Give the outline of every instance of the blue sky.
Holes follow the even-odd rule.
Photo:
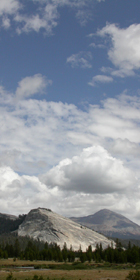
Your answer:
[[[109,37],[109,31],[106,37],[97,36],[97,31],[105,27],[108,21],[108,25],[115,24],[121,29],[130,27],[128,26],[138,23],[138,4],[133,1],[113,1],[87,1],[87,6],[83,18],[76,19],[76,13],[83,11],[83,7],[75,8],[70,8],[70,5],[58,5],[55,23],[57,27],[48,24],[51,30],[48,33],[47,28],[41,28],[36,31],[35,27],[28,23],[29,19],[39,13],[41,21],[43,16],[37,9],[45,7],[48,1],[41,1],[42,5],[35,1],[27,1],[26,5],[23,1],[23,7],[17,11],[18,17],[28,16],[27,22],[29,26],[25,29],[25,23],[15,23],[16,14],[10,16],[3,12],[2,19],[11,20],[9,28],[1,28],[1,32],[0,61],[3,66],[0,70],[1,84],[9,90],[16,90],[18,82],[23,78],[27,76],[31,76],[37,73],[47,77],[53,81],[52,87],[50,88],[46,98],[49,101],[59,101],[71,103],[78,105],[83,102],[99,103],[106,93],[107,96],[113,96],[126,89],[126,78],[122,79],[114,76],[114,82],[96,84],[94,88],[88,85],[94,76],[100,75],[103,76],[102,67],[109,68],[118,69],[108,58],[108,52],[111,47],[112,41]],[[127,77],[127,85],[129,85],[129,90],[135,90],[134,86],[138,81],[134,78]],[[66,60],[74,55],[75,64]],[[82,58],[86,60],[88,64],[80,63]],[[87,22],[81,25],[85,17]],[[16,1],[11,1],[11,3],[19,3]],[[72,1],[73,5],[76,4],[76,1]],[[19,28],[21,34],[17,34]]]
[[[140,183],[139,167],[140,143],[140,31],[139,11],[140,5],[136,0],[50,0],[30,0],[26,1],[16,0],[1,0],[0,5],[0,120],[1,127],[0,148],[0,211],[13,214],[26,213],[32,208],[39,207],[50,208],[58,213],[68,216],[82,216],[94,213],[99,210],[105,208],[118,212],[124,215],[140,224],[140,195],[139,191]]]

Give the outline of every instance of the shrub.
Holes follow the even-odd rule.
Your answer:
[[[129,272],[128,277],[127,275],[126,280],[140,280],[140,271],[135,271],[137,272]]]
[[[6,278],[6,280],[16,280],[16,278],[14,278],[12,273],[10,273]]]
[[[38,277],[40,276],[34,275],[32,279],[33,280],[44,280],[42,276]]]

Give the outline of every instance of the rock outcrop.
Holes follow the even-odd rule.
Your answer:
[[[112,241],[100,234],[73,221],[71,219],[65,218],[55,213],[48,209],[38,208],[39,209],[34,209],[29,212],[26,217],[23,223],[19,226],[18,233],[19,236],[28,236],[34,239],[38,239],[41,241],[51,243],[57,243],[62,248],[65,242],[68,248],[72,245],[73,250],[79,250],[80,246],[84,252],[91,244],[93,251],[96,247],[96,244],[102,243],[103,248],[106,248],[109,244],[110,246]]]

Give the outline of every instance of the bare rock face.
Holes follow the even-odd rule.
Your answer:
[[[48,209],[39,208],[30,211],[26,217],[23,223],[19,226],[18,233],[19,236],[28,236],[34,239],[38,239],[41,241],[51,243],[57,243],[62,248],[65,242],[68,248],[72,245],[73,250],[79,250],[80,246],[84,252],[91,244],[93,251],[96,247],[96,244],[102,243],[103,248],[105,248],[113,242],[104,236],[73,221],[67,218],[65,218],[55,213]]]
[[[125,239],[140,239],[140,226],[134,223],[122,215],[116,213],[107,209],[103,209],[95,213],[95,214],[84,217],[82,217],[74,218],[76,217],[70,218],[74,221],[86,226],[99,232],[111,238],[112,237],[120,238]]]

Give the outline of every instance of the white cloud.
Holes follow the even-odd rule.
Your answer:
[[[33,176],[20,176],[7,166],[2,166],[4,167],[0,167],[0,183],[1,181],[0,188],[0,210],[1,212],[17,214],[22,213],[27,213],[31,208],[38,207],[41,205],[45,207],[46,206],[51,208],[51,206],[50,202],[55,202],[56,196],[56,195],[60,196],[59,190],[58,192],[56,187],[52,190],[49,190],[46,186],[41,183],[37,177]]]
[[[136,73],[132,70],[124,69],[114,70],[113,68],[109,67],[103,67],[105,66],[101,67],[101,71],[104,73],[107,73],[113,76],[119,77],[123,78],[127,76],[134,76],[135,74]]]
[[[139,97],[123,95],[117,98],[105,99],[100,106],[94,105],[96,106],[90,105],[87,111],[82,111],[72,104],[64,104],[61,102],[50,102],[33,99],[18,98],[18,102],[15,102],[15,95],[9,94],[1,87],[0,102],[0,123],[1,127],[0,148],[1,159],[0,161],[7,165],[9,152],[10,166],[20,172],[25,172],[25,174],[35,174],[45,172],[45,165],[48,171],[50,166],[55,165],[62,159],[66,157],[71,157],[78,153],[84,148],[96,144],[107,145],[108,139],[112,139],[114,141],[119,138],[122,139],[127,139],[131,142],[138,143],[140,142],[140,133],[139,129],[140,113],[140,101]],[[36,90],[36,86],[34,90],[29,91],[30,87],[29,85],[27,92],[28,97],[32,95]],[[43,162],[43,170],[39,162]],[[22,93],[26,92],[23,86]]]
[[[36,74],[36,75],[28,77],[23,78],[18,84],[19,85],[16,91],[16,94],[17,98],[26,98],[38,93],[40,94],[45,89],[47,85],[52,84],[52,81],[50,80],[48,80],[40,74]]]
[[[31,0],[33,4],[35,4],[30,14],[25,13],[25,9],[28,5],[28,2],[21,6],[20,0],[0,0],[0,16],[6,15],[11,16],[9,22],[3,19],[3,27],[8,29],[9,25],[15,27],[16,22],[16,31],[19,35],[23,32],[28,33],[33,31],[38,32],[41,30],[45,30],[45,34],[49,36],[53,34],[53,30],[58,24],[59,14],[59,10],[65,7],[70,8],[74,10],[76,14],[76,18],[77,18],[81,25],[85,25],[91,17],[91,7],[93,3],[89,0],[55,0],[45,1]]]
[[[71,159],[66,159],[60,162],[57,166],[53,168],[43,176],[41,178],[42,182],[48,186],[53,187],[57,186],[65,190],[71,191],[71,190],[79,192],[81,191],[85,193],[106,193],[118,191],[122,190],[131,186],[135,184],[135,179],[131,171],[124,167],[122,162],[108,154],[108,153],[103,147],[99,146],[93,146],[83,150],[83,152],[78,156],[76,156]]]
[[[102,44],[98,44],[92,43],[88,46],[95,48],[104,48],[106,47]],[[91,37],[90,35],[89,37]]]
[[[8,29],[10,25],[15,27],[16,22],[16,31],[19,35],[23,32],[28,33],[32,31],[39,32],[40,30],[44,30],[45,34],[49,36],[53,34],[53,30],[58,24],[58,20],[60,15],[59,10],[66,7],[70,8],[74,10],[77,18],[81,25],[85,25],[88,20],[92,18],[91,8],[93,5],[92,1],[88,0],[52,0],[46,1],[42,0],[31,0],[32,3],[35,4],[30,14],[26,14],[25,10],[28,5],[28,2],[21,6],[20,0],[0,0],[0,16],[7,15],[12,17],[8,18],[7,17],[7,21],[3,19],[3,27]],[[101,0],[97,0],[97,2],[101,2]]]
[[[17,160],[21,161],[19,160],[21,160],[20,155],[21,157],[22,153],[16,150],[5,150],[1,152],[1,157],[0,164],[1,168],[3,166],[9,166],[16,171],[18,171],[18,164],[20,163],[17,163]]]
[[[67,6],[68,7],[73,8],[76,12],[76,17],[80,23],[81,25],[85,25],[90,18],[91,16],[89,7],[91,6],[92,2],[89,0],[52,0],[52,3],[56,5],[58,8],[61,7]]]
[[[126,216],[139,223],[139,212],[140,208],[139,203],[139,193],[134,190],[130,191],[127,187],[126,193],[109,193],[97,194],[69,191],[60,191],[57,187],[51,188],[48,187],[42,183],[40,181],[37,177],[33,176],[20,176],[10,168],[7,166],[3,166],[5,167],[0,167],[0,181],[4,184],[0,184],[0,212],[13,214],[28,213],[32,209],[38,207],[46,207],[52,209],[52,210],[65,216],[77,216],[86,215],[94,213],[102,208],[107,208],[111,210],[118,211],[124,215],[126,212]]]
[[[0,212],[13,214],[28,213],[32,209],[38,207],[46,207],[52,209],[52,210],[65,216],[71,216],[76,215],[80,217],[81,213],[87,215],[95,212],[100,210],[101,204],[103,208],[107,208],[118,211],[118,210],[124,214],[125,210],[133,220],[132,208],[134,213],[138,214],[139,206],[139,194],[134,192],[129,194],[128,189],[127,190],[128,196],[127,196],[121,192],[120,194],[114,193],[104,194],[97,194],[78,192],[68,191],[60,191],[57,187],[51,188],[51,189],[42,183],[40,181],[37,177],[33,176],[20,176],[10,168],[8,166],[0,167]]]
[[[132,70],[126,69],[121,69],[117,70],[112,70],[111,75],[114,76],[120,77],[123,78],[127,76],[134,76],[135,74],[136,73]]]
[[[84,9],[81,8],[81,10],[80,8],[76,14],[76,17],[79,21],[82,26],[85,26],[89,19],[92,18],[91,12],[88,10],[88,11]]]
[[[15,103],[15,94],[6,92],[3,87],[0,87],[0,124],[1,128],[0,147],[0,165],[1,175],[5,167],[6,179],[0,179],[1,192],[0,207],[0,212],[23,213],[27,212],[32,208],[40,206],[50,208],[59,213],[66,215],[80,215],[83,207],[86,214],[90,214],[106,206],[113,210],[117,210],[118,204],[121,213],[129,212],[129,217],[135,217],[132,213],[132,208],[137,214],[139,209],[139,194],[140,178],[139,171],[140,167],[139,158],[140,128],[139,130],[140,116],[140,97],[123,94],[115,98],[108,98],[102,101],[101,105],[89,105],[86,110],[80,110],[73,104],[64,104],[61,102],[47,102],[46,100],[26,99],[19,99]],[[37,176],[41,178],[41,174],[47,174],[48,186],[41,183]],[[32,88],[28,87],[28,96],[32,96]],[[49,179],[52,184],[51,189],[49,186]],[[56,187],[59,181],[60,186]],[[21,176],[17,174],[26,174]],[[5,186],[3,190],[1,186]],[[86,183],[86,190],[84,187]],[[84,149],[83,153],[80,152]]]
[[[13,14],[17,12],[21,7],[21,5],[18,0],[1,0],[0,3],[0,15],[7,14]]]
[[[114,66],[119,68],[119,70],[113,72],[112,74],[118,76],[122,77],[132,75],[134,74],[133,70],[136,70],[140,68],[140,47],[139,49],[140,41],[140,24],[133,24],[131,25],[127,28],[120,28],[114,24],[107,24],[104,28],[98,31],[97,34],[98,35],[103,37],[109,35],[111,39],[112,45],[109,49],[108,52],[108,56],[111,61],[114,65]]]
[[[11,16],[15,16],[16,13],[22,9],[22,7],[21,3],[17,0],[1,0],[0,3],[0,17],[2,17],[2,27],[5,29],[9,29],[11,25],[11,22],[9,17]]]
[[[134,157],[139,158],[140,154],[140,145],[138,143],[132,142],[131,142],[127,139],[119,139],[119,138],[115,140],[112,144],[110,142],[110,149],[112,152],[122,156],[124,155],[127,159],[128,158]]]
[[[98,83],[108,83],[113,82],[113,78],[105,75],[97,75],[95,76],[94,76],[90,82],[88,84],[92,86],[94,86]]]
[[[64,7],[65,6],[72,8],[76,11],[76,16],[80,22],[81,24],[85,24],[89,18],[89,10],[88,8],[90,4],[91,6],[90,0],[75,0],[71,1],[67,0],[63,1],[63,0],[58,1],[56,0],[44,1],[32,0],[32,3],[36,4],[32,10],[32,14],[25,14],[27,13],[23,11],[28,4],[29,3],[25,3],[25,6],[21,5],[20,1],[18,0],[1,0],[0,3],[0,16],[6,15],[11,16],[11,24],[7,17],[7,21],[3,19],[3,28],[7,28],[14,22],[14,26],[16,22],[16,30],[19,35],[23,32],[28,33],[32,31],[39,32],[40,30],[44,30],[47,36],[48,35],[52,35],[53,33],[53,29],[57,26],[59,17],[59,13],[58,11],[59,9]]]
[[[91,38],[97,35],[95,33],[91,33],[87,35],[87,37]]]
[[[59,6],[65,6],[65,5],[69,6],[73,8],[73,7],[76,8],[81,8],[87,5],[89,5],[87,4],[91,2],[88,0],[52,0],[52,3]]]
[[[51,35],[52,33],[52,29],[57,26],[57,22],[58,16],[57,8],[56,6],[51,4],[47,4],[45,7],[41,8],[40,9],[41,12],[31,16],[21,15],[23,14],[17,14],[14,19],[17,23],[22,23],[23,26],[22,27],[18,26],[17,29],[17,33],[20,34],[21,32],[25,32],[27,33],[31,31],[34,31],[39,32],[42,28],[46,30],[47,35]]]
[[[12,188],[10,189],[11,184],[14,182],[18,181],[20,177],[20,176],[13,171],[10,167],[9,167],[4,166],[0,168],[0,178],[1,186],[0,190],[1,194],[3,192],[7,192],[7,195],[9,195],[9,191],[12,192],[17,190],[17,188]]]
[[[10,23],[10,19],[7,17],[3,17],[2,20],[2,26],[6,29],[8,29],[9,28],[11,24]]]
[[[79,52],[78,54],[74,54],[67,58],[67,63],[70,63],[72,68],[80,67],[81,68],[92,68],[92,64],[89,62],[92,60],[92,56],[90,52]]]
[[[124,94],[119,97],[106,99],[99,105],[89,105],[86,110],[80,110],[73,104],[64,104],[60,102],[48,102],[44,100],[30,99],[36,94],[46,93],[45,88],[53,82],[39,74],[23,78],[19,83],[15,93],[9,93],[0,85],[0,125],[1,129],[0,146],[0,212],[15,213],[26,213],[32,208],[40,206],[49,208],[64,215],[80,215],[83,210],[82,215],[87,215],[106,207],[124,213],[128,213],[131,218],[139,218],[140,202],[140,197],[139,193],[140,179],[139,171],[140,167],[139,159],[140,151],[140,132],[139,128],[140,118],[140,97],[130,96]],[[58,24],[60,8],[65,6],[74,8],[77,18],[83,23],[90,17],[86,9],[90,1],[72,0],[65,0],[39,1],[30,15],[26,14],[18,0],[0,0],[0,14],[3,28],[7,29],[11,27],[14,21],[18,33],[45,30],[47,35],[53,34],[53,30]],[[93,77],[90,85],[112,82],[113,78],[109,75],[121,77],[134,75],[140,64],[139,50],[137,46],[139,42],[139,25],[133,25],[125,29],[121,29],[114,25],[108,25],[97,34],[103,36],[110,35],[112,46],[108,52],[109,58],[116,68],[104,69],[104,73],[108,73],[108,75],[99,75]],[[71,58],[69,62],[74,67],[91,68],[91,53],[81,52],[78,57]],[[43,184],[37,176],[41,177],[45,173],[44,179],[47,185]],[[103,47],[99,44],[92,47]],[[90,34],[91,38],[96,34]],[[134,52],[134,56],[130,55]]]

